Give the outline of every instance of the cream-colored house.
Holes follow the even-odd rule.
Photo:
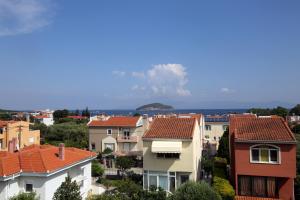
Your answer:
[[[30,130],[29,126],[29,122],[23,121],[0,121],[0,150],[7,150],[14,151],[29,145],[35,144],[39,145],[40,143],[40,131],[38,130]]]
[[[197,181],[199,177],[202,146],[201,138],[203,133],[201,126],[202,122],[199,127],[198,118],[157,118],[152,123],[149,129],[145,134],[143,138],[143,173],[144,171],[143,182],[144,189],[148,189],[152,186],[164,188],[163,189],[168,192],[174,192],[180,185],[189,180]]]
[[[97,152],[103,152],[107,148],[111,149],[117,155],[131,155],[133,156],[138,155],[142,156],[143,146],[142,137],[147,127],[148,123],[147,117],[118,116],[119,117],[109,117],[97,120],[93,120],[88,123],[89,131],[89,150]]]
[[[210,144],[214,144],[216,147],[216,151],[218,148],[219,142],[224,133],[229,126],[229,118],[226,116],[222,116],[216,115],[218,116],[206,116],[205,119],[205,127],[204,138],[204,142],[209,142]]]

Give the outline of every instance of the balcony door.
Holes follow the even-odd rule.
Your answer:
[[[125,139],[129,139],[130,135],[130,130],[128,129],[124,129],[123,132],[123,136]]]
[[[130,151],[130,143],[124,143],[123,146],[123,150],[127,152]]]

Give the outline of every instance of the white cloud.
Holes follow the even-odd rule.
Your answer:
[[[131,89],[137,90],[141,88],[149,93],[153,96],[173,97],[176,96],[190,96],[191,92],[187,89],[186,90],[186,85],[188,81],[187,77],[187,73],[184,67],[180,64],[159,64],[155,65],[145,73],[135,73],[134,77],[143,77],[145,82],[143,86],[135,87],[135,86]]]
[[[0,36],[5,36],[23,34],[30,33],[34,31],[38,30],[48,25],[51,21],[51,17],[53,14],[50,9],[52,4],[51,4],[50,0],[0,0]]]
[[[126,72],[117,70],[113,70],[115,71],[112,71],[112,74],[116,76],[122,77],[126,75]]]
[[[138,78],[144,78],[145,76],[144,72],[132,72],[132,76]]]
[[[220,91],[222,91],[220,92],[226,94],[230,94],[235,92],[235,90],[225,87],[223,89],[222,87]]]

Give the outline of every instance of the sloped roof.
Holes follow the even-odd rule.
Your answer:
[[[64,160],[61,160],[58,155],[59,151],[59,148],[51,145],[32,145],[22,149],[18,152],[14,153],[4,152],[0,152],[0,176],[8,176],[19,172],[38,173],[49,173],[68,166],[76,163],[96,156],[95,153],[75,148],[65,147],[65,155]]]
[[[148,131],[144,134],[143,138],[155,138],[174,139],[192,139],[193,137],[194,129],[196,121],[196,118],[156,118],[152,123]]]
[[[294,135],[291,131],[286,123],[283,118],[279,117],[260,118],[252,117],[230,117],[230,132],[234,134],[235,141],[258,141],[281,142],[296,142]]]
[[[136,127],[137,125],[137,123],[140,118],[141,117],[135,117],[123,116],[119,116],[117,117],[110,117],[109,119],[105,120],[95,120],[91,121],[88,125],[90,127]]]

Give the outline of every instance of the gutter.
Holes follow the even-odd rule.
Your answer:
[[[244,140],[234,139],[234,142],[239,143],[262,143],[277,144],[297,144],[297,141],[277,141],[273,140],[275,141],[261,140]]]
[[[85,163],[89,161],[95,160],[96,156],[93,157],[90,157],[87,159],[77,162],[74,163],[70,165],[68,165],[64,167],[51,172],[50,171],[44,172],[46,173],[32,172],[23,172],[21,171],[17,173],[7,176],[0,176],[0,181],[6,181],[10,179],[14,179],[15,177],[24,176],[42,177],[49,177],[60,172],[71,168],[77,165]]]

